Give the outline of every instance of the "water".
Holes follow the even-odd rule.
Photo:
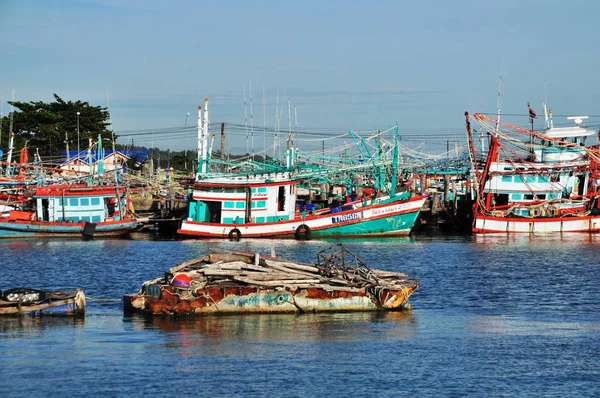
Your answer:
[[[420,280],[420,289],[410,298],[414,309],[411,313],[383,313],[221,316],[187,319],[124,317],[121,302],[89,301],[85,320],[18,318],[0,320],[0,396],[169,396],[396,396],[400,395],[433,396],[599,396],[600,390],[600,237],[584,235],[548,237],[457,237],[345,241],[347,246],[373,267],[406,272]],[[109,240],[103,241],[1,241],[0,289],[23,286],[53,289],[85,287],[87,297],[113,299],[138,290],[143,281],[159,276],[178,261],[204,254],[210,248],[269,252],[275,246],[277,255],[306,261],[315,259],[314,253],[332,243],[320,241],[184,241]]]

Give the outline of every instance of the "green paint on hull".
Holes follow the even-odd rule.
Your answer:
[[[355,223],[338,226],[334,226],[324,229],[311,231],[311,236],[315,237],[322,236],[340,236],[389,234],[387,235],[408,235],[414,224],[419,214],[419,210],[415,210],[414,212],[401,214],[367,221],[361,220]]]

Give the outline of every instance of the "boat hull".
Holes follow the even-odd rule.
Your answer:
[[[475,221],[473,232],[481,234],[492,233],[511,233],[545,234],[565,232],[582,232],[595,233],[600,232],[600,216],[563,217],[551,218],[520,218],[496,217],[477,215]]]
[[[84,316],[86,303],[85,296],[82,289],[68,292],[47,292],[47,297],[42,300],[35,302],[12,302],[0,300],[0,315],[8,315],[55,316],[67,316],[80,317]]]
[[[84,235],[85,223],[36,222],[38,221],[27,222],[21,221],[6,221],[0,220],[0,238],[43,238],[47,237],[56,238],[79,238]],[[106,237],[123,236],[138,229],[140,224],[135,220],[121,222],[117,221],[97,223],[93,235],[95,237]]]
[[[329,291],[319,288],[303,288],[283,290],[265,289],[247,286],[239,287],[213,287],[200,290],[194,295],[187,298],[183,296],[174,288],[163,289],[160,297],[153,297],[146,295],[134,294],[124,295],[124,308],[126,312],[130,312],[155,315],[200,315],[223,314],[260,313],[287,313],[360,311],[401,310],[407,307],[409,297],[417,288],[418,284],[398,290],[378,289],[376,293],[363,288],[356,292],[342,291]]]
[[[238,230],[235,237],[270,238],[276,237],[289,238],[298,238],[298,228],[308,227],[309,233],[302,238],[316,237],[367,236],[405,236],[409,235],[427,196],[420,196],[414,198],[367,206],[341,212],[310,216],[303,218],[299,217],[293,220],[268,223],[222,224],[189,221],[183,221],[181,228],[176,232],[185,237],[214,238],[232,238],[232,230]]]

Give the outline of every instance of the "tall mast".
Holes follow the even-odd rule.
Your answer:
[[[265,94],[265,90],[263,85],[263,142],[263,149],[264,157],[263,161],[266,162],[266,111]]]
[[[279,91],[278,89],[276,106],[275,125],[274,140],[273,153],[273,157],[275,158],[279,157],[277,155],[277,149],[279,144],[278,142],[279,122]]]
[[[250,112],[250,122],[251,142],[251,150],[252,160],[254,161],[255,150],[254,143],[254,138],[253,117],[253,112],[252,93],[252,89],[251,82],[249,82],[249,92]]]
[[[198,106],[197,129],[197,173],[201,172],[201,161],[202,155],[203,139],[203,129],[202,110],[202,106]]]
[[[202,113],[202,107],[198,107],[198,159],[199,167],[198,171],[201,175],[207,173],[208,169],[207,155],[208,153],[208,135],[209,127],[208,104],[208,98],[205,98],[204,103],[204,113]]]
[[[245,84],[243,85],[244,97],[244,105],[245,123],[246,143],[246,153],[249,153],[249,142],[248,125],[247,106]]]
[[[0,101],[0,147],[1,149],[2,134],[2,130],[3,112],[3,108],[4,98],[2,94]]]
[[[14,106],[13,104],[15,100],[15,90],[14,87],[12,90],[12,94],[11,109],[9,121],[9,129],[8,133],[10,138],[9,149],[9,154],[7,160],[9,164],[11,161],[14,137],[13,127],[14,113]],[[8,165],[10,171],[10,164],[9,166]]]
[[[498,133],[499,129],[499,125],[501,113],[501,109],[503,96],[503,90],[505,75],[506,67],[506,63],[504,60],[501,65],[501,70],[499,82],[499,86],[497,104],[497,111],[495,128],[495,132]]]

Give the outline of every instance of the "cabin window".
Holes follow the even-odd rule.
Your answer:
[[[536,195],[539,200],[545,200],[546,198],[546,194],[540,194]]]
[[[544,176],[538,176],[538,182],[543,183],[548,183],[549,181],[548,182],[548,177]]]
[[[89,206],[89,198],[81,198],[80,201],[81,206]]]
[[[72,206],[76,206],[74,207],[78,206],[79,202],[77,198],[70,198],[69,201],[69,205]]]
[[[244,209],[245,207],[245,203],[242,201],[237,201],[235,204],[235,208],[238,209]]]
[[[223,207],[226,209],[232,209],[236,206],[234,206],[234,202],[228,201],[224,202],[223,203]]]
[[[254,193],[256,193],[256,188],[251,188],[251,192]]]
[[[100,198],[91,198],[91,205],[96,206],[100,205]]]
[[[511,171],[515,169],[512,167],[504,167],[505,172],[506,171]]]
[[[101,216],[97,215],[99,216],[92,216],[92,222],[96,223],[97,222],[101,222]]]
[[[512,176],[502,176],[502,182],[512,182]]]
[[[512,193],[511,195],[511,199],[514,200],[522,200],[522,194],[518,193]]]
[[[57,201],[57,206],[63,207],[61,206],[63,206],[63,202],[62,198],[58,198]]]
[[[534,199],[534,195],[532,194],[525,194],[524,197],[525,200],[532,200]]]
[[[257,203],[257,207],[260,208],[265,208],[266,206],[266,201],[258,201]]]
[[[509,202],[509,195],[507,194],[495,194],[494,197],[496,206],[500,206],[507,205]]]
[[[536,176],[534,175],[528,175],[526,178],[526,182],[529,183],[535,183],[536,181]]]
[[[264,223],[265,221],[265,217],[256,217],[256,218],[255,222],[258,223]]]
[[[259,187],[258,189],[258,193],[265,193],[267,192],[267,188],[265,187]]]

